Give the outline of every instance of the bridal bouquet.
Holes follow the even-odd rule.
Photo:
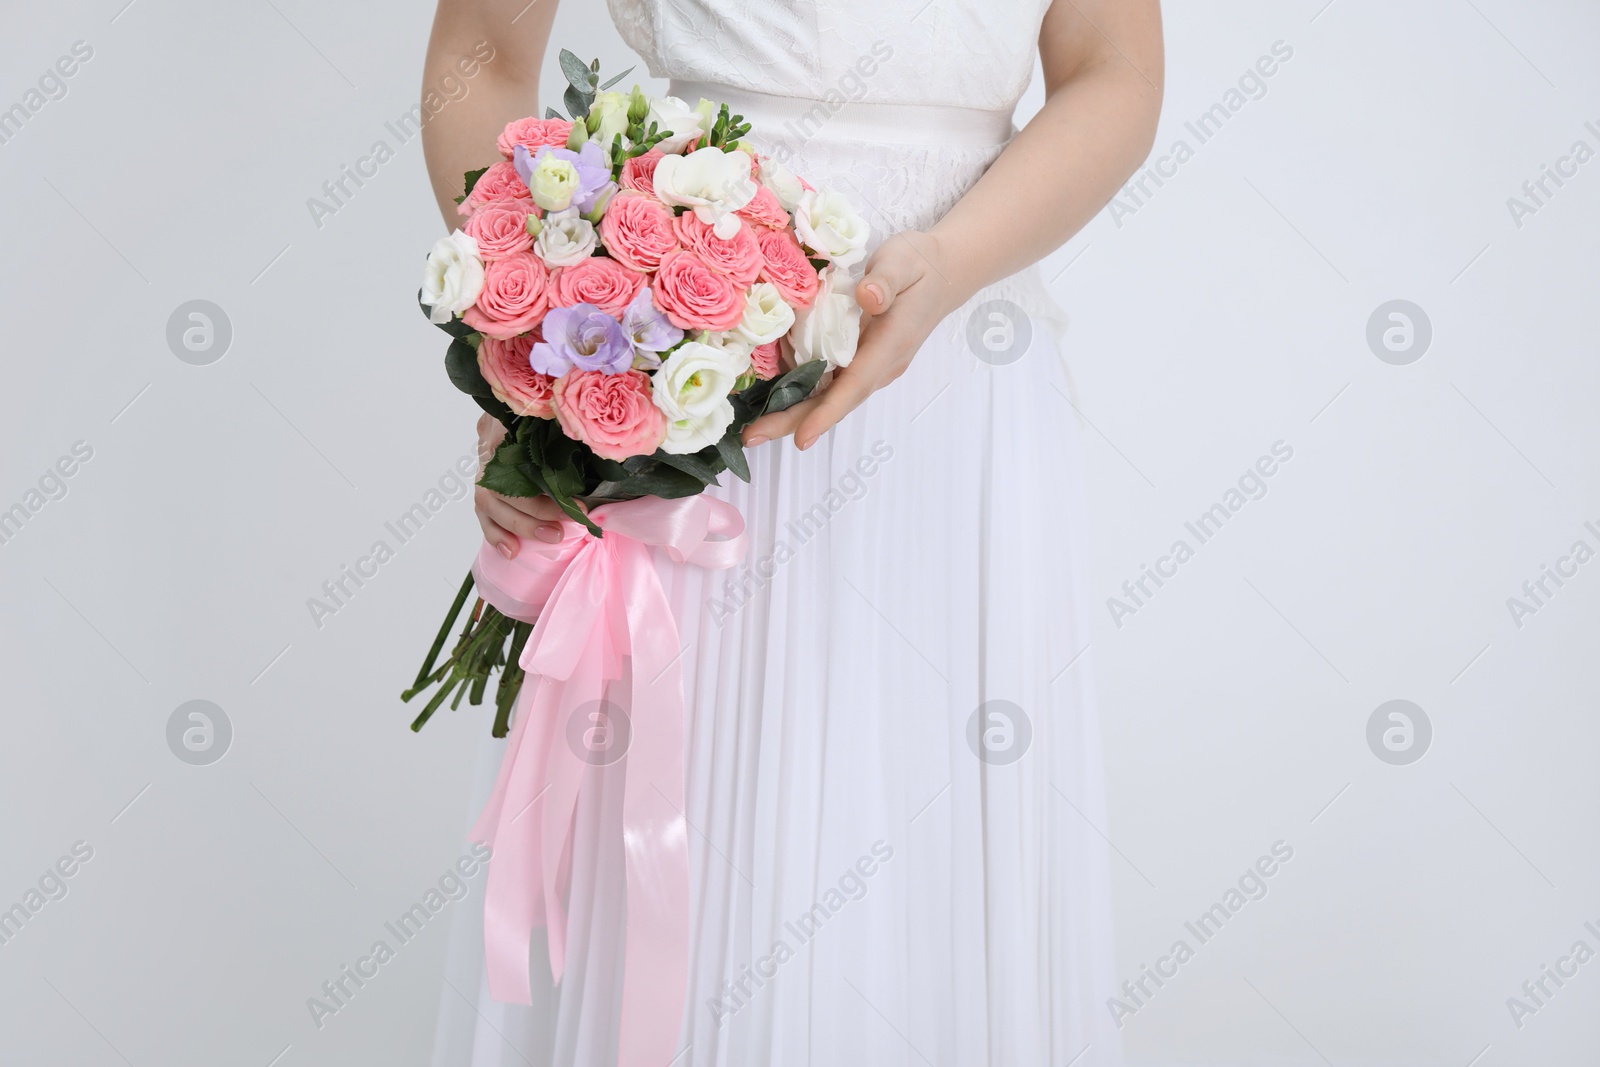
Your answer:
[[[430,320],[451,336],[444,363],[451,382],[504,424],[507,436],[482,471],[479,485],[511,497],[547,495],[596,538],[604,533],[585,503],[694,497],[726,471],[750,480],[739,432],[761,414],[781,410],[809,396],[829,368],[848,365],[855,353],[860,314],[850,271],[864,259],[869,227],[844,196],[809,184],[741,140],[751,128],[725,105],[610,91],[624,74],[600,86],[597,66],[561,51],[569,118],[554,110],[508,123],[498,139],[499,161],[465,175],[460,228],[438,242],[428,257],[419,302]],[[447,659],[437,661],[475,583],[468,574],[406,699],[438,686],[412,727],[418,730],[447,698],[481,703],[491,673],[501,669],[494,734],[503,737],[524,674],[517,662],[532,629],[479,598]]]

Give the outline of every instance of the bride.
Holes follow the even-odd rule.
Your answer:
[[[851,199],[873,226],[875,248],[854,294],[865,313],[858,355],[817,396],[747,427],[752,480],[711,489],[746,517],[751,551],[734,573],[657,563],[683,640],[686,799],[691,895],[688,989],[673,1067],[1097,1065],[1119,1060],[1104,806],[1089,664],[1078,447],[1056,311],[1033,266],[1096,215],[1149,150],[1159,108],[1163,68],[1158,0],[747,0],[609,0],[618,30],[675,98],[725,102],[752,125],[755,148]],[[481,911],[454,938],[434,1060],[440,1066],[523,1064],[599,1067],[617,1063],[625,901],[614,776],[597,775],[576,812],[562,979],[552,983],[542,930],[530,947],[532,1006],[491,1001],[483,975]],[[452,198],[508,120],[545,111],[536,96],[557,0],[439,0],[424,83],[435,84],[486,40],[496,53],[470,95],[441,112],[423,131],[428,167],[448,227],[459,223]],[[512,557],[523,539],[559,540],[560,511],[547,499],[511,500],[479,488],[475,504],[487,540]],[[1038,51],[1047,102],[1019,133],[1011,119]],[[500,755],[485,726],[484,792]],[[479,436],[492,447],[500,425],[485,417]]]

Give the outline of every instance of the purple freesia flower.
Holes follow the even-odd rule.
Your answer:
[[[682,340],[685,335],[683,330],[673,325],[653,303],[650,286],[643,286],[624,310],[621,321],[622,328],[637,352],[640,364],[652,368],[660,365],[659,353],[668,349]]]
[[[633,347],[621,324],[592,303],[579,303],[568,307],[551,308],[542,322],[544,340],[533,345],[528,356],[530,364],[535,371],[557,378],[571,370],[603,372],[609,374],[621,373],[632,367]]]
[[[536,155],[520,144],[514,147],[513,164],[524,184],[529,184],[533,170],[547,154],[572,164],[577,174],[577,185],[569,205],[576,208],[580,214],[588,213],[597,202],[603,203],[617,188],[611,177],[611,170],[606,153],[598,143],[591,141],[584,143],[577,153],[565,148],[541,146]]]

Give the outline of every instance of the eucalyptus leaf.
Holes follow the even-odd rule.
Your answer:
[[[613,86],[623,80],[635,68],[631,65],[629,68],[609,79],[598,87],[602,91],[608,90]]]
[[[564,116],[562,114],[552,107],[547,107],[547,109],[544,117],[548,120],[553,119],[560,120],[564,120]]]
[[[565,91],[563,97],[564,103],[575,120],[586,117],[589,111],[592,98],[586,96],[576,88],[569,86]]]
[[[580,91],[593,91],[597,79],[595,73],[585,63],[569,50],[563,48],[559,54],[559,63],[570,85]]]

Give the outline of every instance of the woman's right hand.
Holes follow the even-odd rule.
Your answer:
[[[526,497],[507,497],[477,485],[474,494],[475,510],[486,540],[508,559],[516,557],[520,546],[520,538],[532,537],[548,543],[559,542],[563,536],[561,521],[566,516],[559,505],[548,496]],[[485,413],[477,423],[480,471],[504,438],[507,429],[496,419]]]

